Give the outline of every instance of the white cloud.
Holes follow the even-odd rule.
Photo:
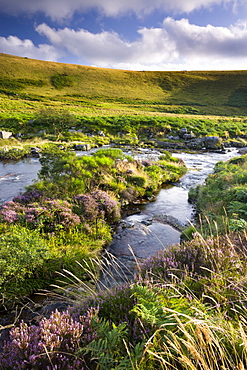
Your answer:
[[[237,58],[247,56],[246,48],[247,44],[247,21],[241,21],[230,27],[216,27],[209,25],[202,27],[190,24],[187,19],[182,19],[177,21],[169,17],[164,20],[163,25],[164,29],[169,34],[169,38],[175,41],[177,50],[181,55],[189,57],[206,57],[209,55],[212,57],[230,58],[232,57]]]
[[[208,8],[214,5],[223,5],[227,4],[235,8],[238,4],[243,3],[244,0],[151,0],[102,0],[1,0],[0,5],[0,12],[12,14],[18,14],[22,12],[30,14],[33,14],[37,12],[42,12],[53,19],[59,20],[63,20],[72,16],[76,12],[84,12],[90,9],[96,8],[106,15],[111,16],[115,16],[131,12],[141,15],[148,14],[155,10],[166,11],[170,11],[176,13],[190,12],[203,7]]]
[[[35,29],[41,34],[46,36],[55,47],[68,49],[66,50],[82,60],[86,60],[91,64],[101,66],[117,63],[143,63],[145,60],[147,64],[160,63],[166,58],[172,60],[177,56],[174,52],[174,42],[170,40],[165,30],[159,28],[153,29],[143,29],[139,31],[140,39],[134,42],[130,43],[120,38],[118,34],[105,31],[97,34],[93,34],[83,29],[77,31],[67,28],[56,30],[51,28],[45,24],[41,24]]]
[[[55,61],[62,57],[62,52],[51,45],[46,44],[42,44],[36,47],[31,40],[26,39],[22,40],[15,36],[9,36],[8,38],[0,37],[0,49],[2,53],[10,54],[20,56],[25,56],[31,58],[50,61]]]
[[[45,60],[59,61],[64,56],[67,60],[72,59],[80,64],[92,65],[100,67],[139,70],[189,70],[202,69],[206,70],[213,69],[246,69],[247,61],[247,20],[242,20],[229,27],[199,26],[191,24],[187,19],[175,20],[170,17],[166,17],[161,28],[143,28],[139,30],[139,37],[133,42],[129,42],[120,37],[117,33],[104,31],[94,34],[84,29],[76,30],[68,28],[54,29],[44,23],[37,26],[36,31],[47,38],[49,42],[35,46],[31,40],[21,40],[13,35],[6,38],[0,36],[0,50],[5,53]]]
[[[169,17],[164,20],[162,28],[153,28],[149,29],[145,28],[139,30],[139,38],[135,41],[130,43],[125,40],[121,39],[119,35],[115,33],[105,32],[94,34],[82,29],[77,31],[67,28],[57,30],[50,27],[43,23],[36,28],[39,33],[47,37],[54,47],[58,50],[67,50],[67,53],[72,54],[85,64],[94,65],[101,67],[126,69],[165,70],[171,69],[175,70],[180,69],[245,69],[247,60],[247,21],[240,21],[234,25],[229,27],[214,27],[210,25],[203,27],[197,26],[189,23],[188,19],[182,19],[177,21]]]

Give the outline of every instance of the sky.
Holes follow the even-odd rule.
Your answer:
[[[171,71],[188,70],[247,70],[247,0],[241,0],[0,0],[0,52],[14,55],[42,60],[116,69],[135,70]]]

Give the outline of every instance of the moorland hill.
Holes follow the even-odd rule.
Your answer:
[[[4,54],[0,54],[0,113],[6,116],[17,112],[28,113],[49,106],[57,108],[65,108],[76,114],[103,115],[130,114],[154,114],[159,115],[172,114],[235,115],[245,115],[247,111],[247,71],[164,71],[132,71],[100,68],[43,61]]]

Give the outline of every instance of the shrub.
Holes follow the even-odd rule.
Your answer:
[[[120,217],[120,209],[116,200],[115,200],[111,197],[105,192],[100,190],[96,190],[92,192],[92,197],[94,198],[98,205],[100,213],[101,212],[102,212],[105,220],[110,223],[116,222]]]
[[[28,292],[23,292],[23,288],[25,291],[25,279],[32,277],[35,273],[35,271],[43,265],[45,260],[49,259],[51,256],[48,249],[46,241],[43,239],[37,231],[31,231],[23,227],[16,225],[9,226],[8,230],[0,236],[0,287],[2,295],[17,296],[21,291],[24,295]],[[32,292],[32,286],[30,293]]]
[[[133,176],[128,176],[127,179],[128,183],[132,184],[139,187],[145,187],[147,182],[147,180],[144,176],[132,175]]]
[[[84,220],[89,223],[94,221],[101,216],[99,212],[99,208],[97,203],[93,196],[89,194],[83,194],[75,197],[75,210],[83,219]]]
[[[72,205],[66,201],[56,199],[52,200],[48,198],[39,203],[25,203],[34,198],[33,198],[36,193],[32,192],[30,195],[30,191],[26,196],[16,197],[14,201],[6,202],[2,207],[0,214],[3,221],[10,223],[14,223],[18,222],[31,228],[36,228],[45,232],[53,232],[62,229],[68,230],[74,227],[80,223],[80,218],[76,214],[72,212]]]

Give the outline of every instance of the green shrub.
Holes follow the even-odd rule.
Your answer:
[[[5,233],[0,236],[0,290],[2,297],[7,296],[15,297],[21,294],[27,294],[32,292],[36,288],[29,286],[27,290],[25,284],[25,280],[34,276],[37,269],[41,268],[45,261],[51,257],[46,241],[43,238],[37,231],[32,231],[17,225],[9,226],[9,227]]]
[[[127,177],[127,180],[129,184],[132,184],[139,187],[145,187],[147,182],[147,180],[144,176],[132,175]]]

